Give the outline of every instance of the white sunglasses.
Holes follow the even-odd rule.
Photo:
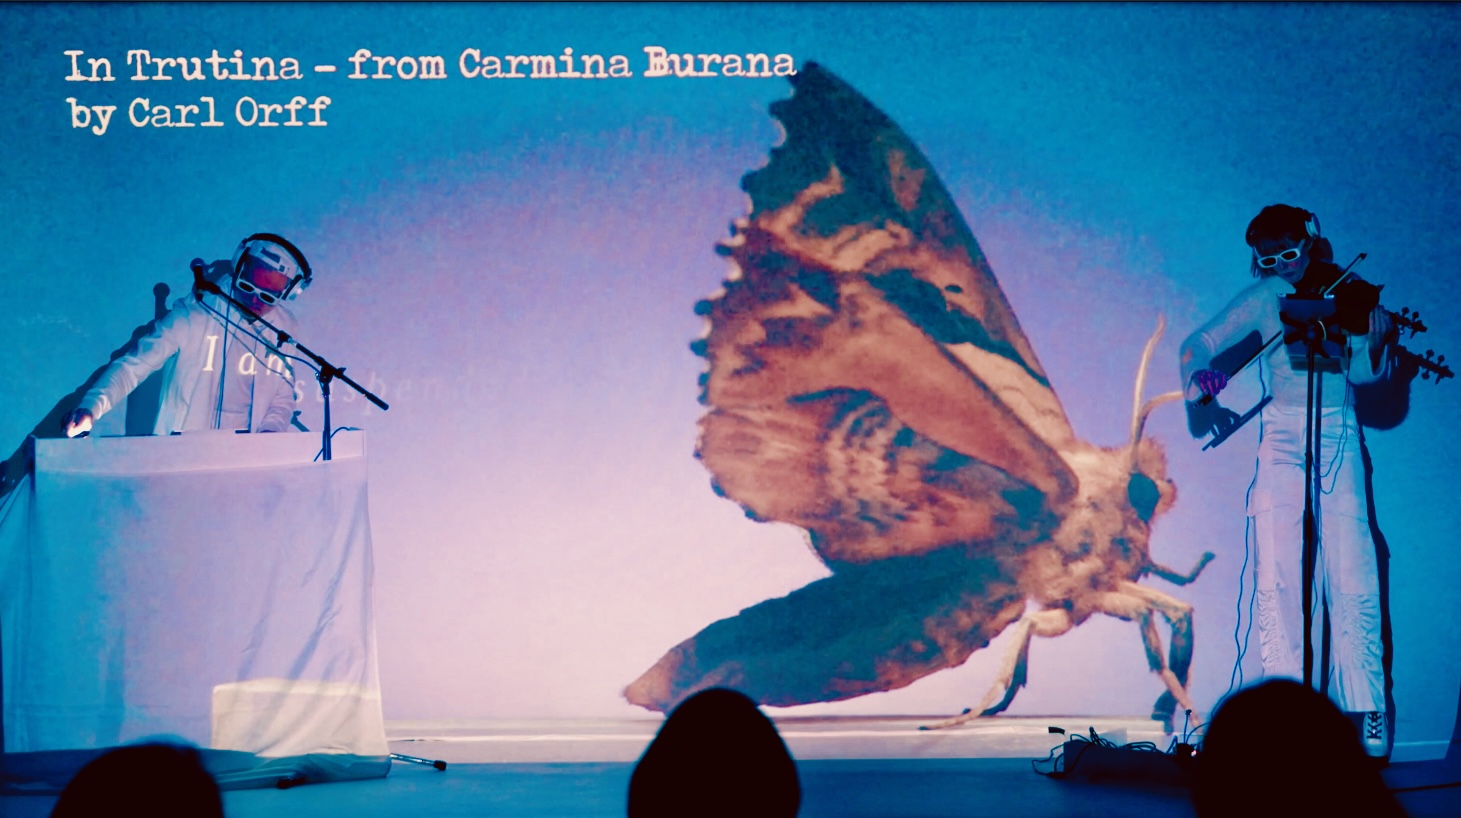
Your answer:
[[[1254,249],[1256,264],[1262,268],[1272,268],[1280,262],[1291,262],[1296,260],[1303,254],[1309,242],[1305,239],[1298,247],[1290,248],[1274,255],[1262,256],[1257,256]]]
[[[277,293],[260,288],[241,274],[235,278],[235,286],[244,293],[257,296],[264,303],[272,305],[277,303],[283,299],[285,293]]]

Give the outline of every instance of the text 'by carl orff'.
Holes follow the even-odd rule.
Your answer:
[[[440,55],[380,55],[360,47],[340,65],[319,64],[304,68],[296,57],[253,56],[236,49],[226,56],[213,48],[209,56],[158,55],[147,49],[130,49],[116,72],[109,57],[89,57],[82,49],[62,52],[69,61],[68,82],[100,83],[117,81],[119,74],[133,82],[212,81],[285,82],[304,80],[309,75],[325,75],[316,82],[373,80],[438,81],[455,77],[473,80],[603,80],[632,78],[636,75],[626,55],[577,53],[571,47],[554,54],[491,54],[473,46],[463,49],[452,62]],[[251,93],[221,104],[215,95],[201,94],[181,101],[163,93],[177,86],[153,86],[125,104],[126,121],[135,128],[219,128],[231,121],[243,127],[324,127],[333,98],[327,94]],[[786,53],[672,53],[662,46],[644,46],[638,76],[646,78],[764,78],[795,75],[795,60]],[[73,129],[85,129],[98,136],[106,134],[121,104],[100,104],[77,95],[66,98]]]

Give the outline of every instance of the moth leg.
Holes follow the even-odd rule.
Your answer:
[[[1181,574],[1170,568],[1159,564],[1153,563],[1150,568],[1151,573],[1177,585],[1187,585],[1196,579],[1206,566],[1216,556],[1211,552],[1204,552],[1197,565],[1188,574]]]
[[[1156,621],[1149,611],[1141,616],[1141,630],[1150,668],[1161,676],[1168,689],[1162,692],[1153,707],[1152,718],[1163,723],[1164,732],[1171,734],[1174,726],[1173,721],[1175,711],[1179,703],[1179,694],[1185,693],[1186,674],[1177,674],[1164,666],[1162,655],[1162,647]],[[1193,709],[1189,700],[1184,704],[1184,708],[1189,711]],[[1174,644],[1177,627],[1174,622]],[[1178,683],[1174,688],[1173,679]],[[1188,631],[1190,634],[1190,619]]]
[[[993,684],[977,708],[969,708],[959,715],[924,727],[921,729],[940,729],[959,725],[982,716],[991,716],[1003,711],[1009,706],[1018,690],[1026,684],[1029,646],[1033,636],[1051,637],[1061,635],[1073,627],[1068,611],[1061,609],[1050,609],[1025,613],[1015,624],[1016,633]]]
[[[1171,634],[1167,667],[1169,694],[1164,694],[1158,701],[1158,708],[1166,704],[1165,714],[1171,714],[1174,698],[1186,710],[1196,710],[1186,693],[1193,648],[1193,606],[1161,591],[1125,581],[1122,586],[1150,601],[1154,609],[1162,613],[1171,627]]]
[[[1097,610],[1125,620],[1139,622],[1151,670],[1157,673],[1167,687],[1154,708],[1153,717],[1162,720],[1167,731],[1171,731],[1171,715],[1177,704],[1188,710],[1195,710],[1186,689],[1192,649],[1192,606],[1163,592],[1128,581],[1118,583],[1119,592],[1099,594],[1096,600]],[[1160,639],[1152,613],[1161,613],[1171,626],[1170,659],[1164,661]]]

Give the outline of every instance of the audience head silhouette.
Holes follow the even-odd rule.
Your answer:
[[[686,699],[673,710],[637,764],[629,785],[628,818],[695,815],[709,818],[755,816],[759,818],[792,818],[799,810],[801,793],[795,763],[772,722],[744,694],[724,688],[709,688]]]
[[[1325,696],[1294,680],[1272,679],[1239,691],[1223,701],[1210,721],[1198,756],[1193,800],[1198,818],[1257,818],[1314,814],[1351,814],[1379,818],[1405,815],[1385,786],[1378,768],[1365,752],[1354,723]]]
[[[185,816],[189,818],[223,818],[222,800],[217,784],[203,766],[198,752],[190,747],[160,742],[120,747],[107,752],[88,763],[67,784],[52,811],[51,818],[87,818],[118,815],[153,816]]]

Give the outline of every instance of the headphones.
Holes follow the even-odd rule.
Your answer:
[[[1275,220],[1285,220],[1289,218],[1301,218],[1306,235],[1311,241],[1321,237],[1319,221],[1316,214],[1305,209],[1286,205],[1270,205],[1251,221],[1245,235],[1245,241],[1251,247],[1256,247],[1258,227],[1262,224],[1271,229]],[[1292,221],[1286,222],[1291,225]]]
[[[281,300],[293,300],[312,284],[312,269],[301,251],[285,238],[274,233],[256,233],[242,240],[233,254],[232,267],[235,280],[241,274],[245,257],[251,257],[268,267],[290,277],[290,281],[282,294]],[[284,249],[292,258],[287,259],[279,255],[270,245]]]
[[[1316,239],[1320,237],[1320,230],[1317,215],[1312,212],[1304,210],[1302,212],[1307,216],[1304,225],[1307,235],[1312,239]]]

